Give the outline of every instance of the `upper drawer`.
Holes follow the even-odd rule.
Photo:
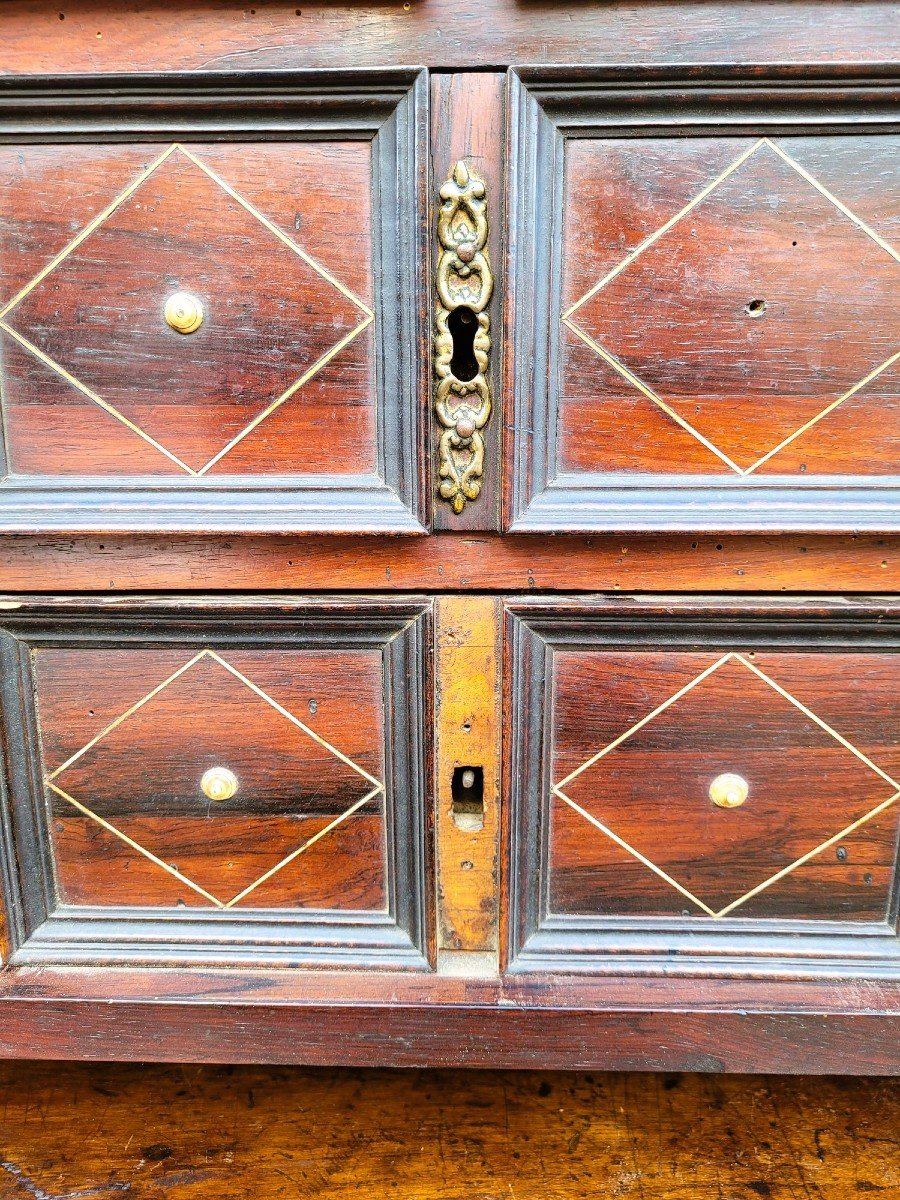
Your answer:
[[[509,517],[515,530],[676,529],[748,530],[887,529],[900,526],[897,483],[900,464],[900,138],[888,127],[896,112],[896,83],[876,78],[715,77],[605,72],[572,78],[545,71],[512,78],[510,214],[513,339],[509,389],[515,408]]]
[[[128,528],[417,532],[425,508],[415,464],[422,462],[422,333],[416,313],[423,287],[420,231],[423,84],[415,72],[388,72],[373,86],[370,76],[255,76],[250,84],[201,79],[120,80],[117,88],[76,80],[54,87],[36,82],[5,90],[0,107],[0,375],[6,480],[0,491],[0,528],[8,530]]]

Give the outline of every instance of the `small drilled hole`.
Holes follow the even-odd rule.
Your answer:
[[[752,299],[746,306],[745,310],[750,316],[757,317],[762,315],[767,310],[767,302],[763,299]]]
[[[470,831],[482,830],[484,823],[484,788],[483,767],[455,767],[451,783],[452,813],[453,819],[458,828]]]

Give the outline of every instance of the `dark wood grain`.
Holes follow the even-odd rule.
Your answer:
[[[6,477],[0,488],[0,528],[24,531],[45,528],[121,529],[422,532],[427,518],[425,444],[426,322],[418,308],[425,272],[427,85],[421,71],[381,71],[377,80],[337,73],[246,76],[221,90],[207,77],[131,74],[98,94],[92,77],[21,80],[0,94],[2,140],[19,144],[0,158],[0,186],[7,215],[0,253],[4,292],[2,390]],[[191,292],[203,306],[204,322],[188,335],[170,329],[163,316],[166,300],[176,292]],[[72,138],[93,143],[69,152]]]
[[[546,537],[542,536],[434,535],[426,539],[243,537],[236,539],[195,536],[172,537],[147,534],[141,537],[0,537],[0,585],[11,592],[202,590],[237,591],[251,589],[314,591],[345,590],[380,592],[459,592],[477,588],[501,592],[597,592],[666,590],[878,593],[894,589],[900,576],[900,539],[895,536],[730,536],[726,535]]]
[[[432,165],[433,228],[436,228],[440,188],[449,177],[457,161],[464,160],[485,184],[488,226],[487,251],[495,276],[495,295],[487,310],[491,325],[492,346],[488,380],[491,391],[492,414],[485,432],[485,467],[481,492],[477,501],[468,503],[461,514],[455,514],[447,502],[435,500],[434,529],[470,530],[498,530],[500,515],[500,452],[504,417],[500,367],[503,351],[500,274],[503,260],[505,106],[506,76],[500,72],[434,73],[431,77]]]

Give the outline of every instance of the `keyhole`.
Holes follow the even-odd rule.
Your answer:
[[[484,772],[481,766],[455,768],[451,779],[452,817],[457,827],[469,831],[477,831],[484,827]]]
[[[464,306],[454,310],[448,317],[448,328],[453,340],[453,352],[450,365],[451,372],[459,381],[470,381],[479,373],[474,351],[474,341],[478,326],[476,315],[472,309]]]

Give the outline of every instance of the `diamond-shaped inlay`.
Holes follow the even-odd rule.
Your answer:
[[[900,784],[743,654],[730,653],[717,660],[661,704],[553,786],[553,792],[596,829],[596,836],[607,836],[709,916],[723,917],[793,872],[897,802]],[[711,798],[711,787],[722,777],[738,777],[748,790],[739,806],[719,808]]]
[[[900,269],[899,254],[777,144],[764,138],[744,151],[731,165],[567,310],[562,321],[627,381],[694,436],[727,467],[744,476],[769,463],[786,446],[860,390],[900,357],[900,309],[895,301]]]
[[[301,721],[215,651],[207,648],[187,661],[48,776],[45,782],[62,803],[96,822],[217,907],[233,907],[357,812],[375,810],[385,789],[380,781]],[[208,835],[213,845],[216,823],[227,826],[229,817],[241,818],[241,847],[222,846],[222,862],[213,854],[202,856],[189,877],[177,861],[183,824],[195,831],[197,818],[205,815],[211,822]],[[281,857],[270,849],[267,821],[316,819],[316,832]]]
[[[374,320],[368,306],[185,146],[173,145],[138,177],[0,312],[0,326],[19,344],[187,473],[200,476],[220,464],[230,450],[292,396]],[[179,333],[166,322],[166,304],[173,293],[188,292],[202,306],[203,320],[192,333]]]

